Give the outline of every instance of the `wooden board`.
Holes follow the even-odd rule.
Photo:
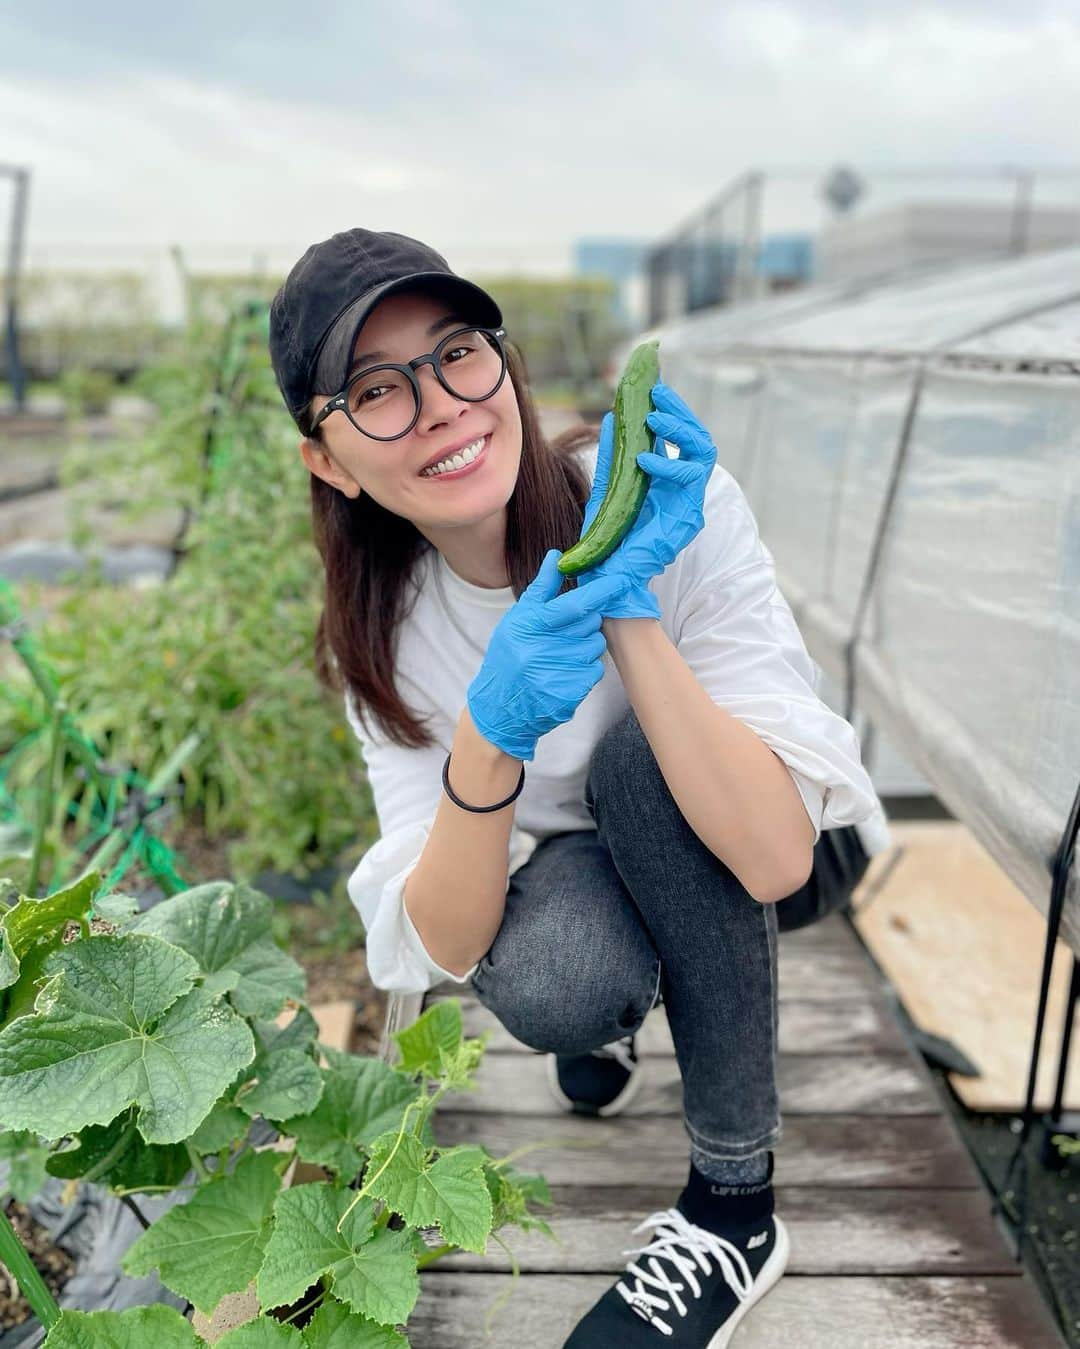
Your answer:
[[[1016,1266],[993,1224],[985,1221],[990,1201],[984,1193],[973,1189],[920,1192],[911,1190],[799,1188],[779,1188],[776,1192],[776,1209],[788,1228],[792,1244],[789,1272],[801,1274],[1013,1274]],[[635,1186],[617,1189],[584,1186],[552,1187],[553,1206],[536,1210],[549,1222],[561,1246],[539,1233],[508,1229],[500,1234],[524,1272],[620,1273],[631,1250],[647,1244],[654,1236],[632,1233],[645,1216],[672,1207],[678,1196],[677,1189]],[[490,1241],[487,1255],[463,1252],[441,1259],[439,1267],[508,1272],[513,1264],[497,1243]]]
[[[908,1054],[846,1055],[780,1055],[776,1065],[781,1109],[784,1114],[920,1115],[941,1113],[941,1105],[919,1064]],[[562,1116],[562,1110],[550,1093],[545,1078],[545,1056],[540,1054],[487,1054],[482,1061],[476,1091],[448,1093],[442,1100],[442,1109],[494,1113]],[[645,1115],[680,1116],[682,1107],[682,1081],[676,1061],[657,1058],[646,1062],[647,1077],[622,1118]]]
[[[604,1119],[565,1115],[560,1119],[502,1114],[495,1115],[439,1110],[434,1121],[435,1135],[442,1147],[475,1142],[497,1158],[519,1153],[516,1165],[522,1170],[542,1173],[551,1185],[580,1184],[622,1186],[646,1157],[650,1182],[680,1191],[687,1178],[689,1147],[685,1132],[667,1118],[621,1116]],[[912,1188],[969,1188],[984,1193],[982,1183],[945,1116],[876,1117],[795,1115],[782,1118],[782,1139],[775,1151],[775,1184],[789,1188],[802,1186]]]
[[[309,1009],[318,1027],[318,1039],[320,1043],[345,1052],[349,1051],[352,1046],[356,1014],[356,1006],[352,1000],[337,1000],[313,1006]]]
[[[1044,919],[962,823],[951,822],[898,822],[891,829],[904,851],[877,895],[870,892],[856,908],[855,925],[917,1025],[956,1044],[982,1072],[979,1079],[950,1074],[950,1082],[965,1105],[973,1109],[1009,1111],[1021,1108],[1026,1088],[1046,930]],[[1035,1106],[1042,1110],[1051,1104],[1072,955],[1061,942],[1056,955]],[[1066,1107],[1080,1110],[1080,1034],[1072,1041]]]
[[[868,993],[864,1000],[791,1000],[781,1003],[779,1011],[779,1046],[781,1052],[808,1054],[832,1053],[903,1052],[906,1048],[905,1041],[885,1000]],[[456,998],[462,1005],[465,1035],[472,1038],[489,1031],[488,1052],[529,1052],[474,995],[443,993],[429,996],[427,1005],[449,998]],[[665,1007],[661,1004],[650,1012],[637,1036],[636,1047],[639,1056],[672,1056],[674,1048]]]
[[[785,1277],[751,1310],[731,1341],[731,1349],[1061,1349],[1061,1339],[1038,1304],[1024,1275],[981,1277]],[[612,1276],[534,1275],[513,1284],[510,1276],[440,1271],[434,1266],[421,1274],[421,1296],[409,1321],[410,1343],[421,1349],[559,1349],[576,1323],[613,1283]],[[485,1334],[485,1320],[492,1310],[490,1339]]]

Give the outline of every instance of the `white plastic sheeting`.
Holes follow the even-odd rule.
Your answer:
[[[853,650],[854,708],[889,734],[1034,903],[1046,912],[1053,862],[1080,779],[1080,248],[1025,259],[854,286],[817,288],[751,306],[700,314],[658,330],[662,373],[711,429],[722,461],[744,488],[777,565],[779,580],[814,657],[842,689],[848,688],[848,657],[881,523],[880,557]],[[1080,885],[1074,864],[1062,933],[1080,951]]]

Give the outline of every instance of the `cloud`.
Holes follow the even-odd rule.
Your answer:
[[[654,238],[697,209],[734,176],[752,167],[813,166],[814,175],[769,189],[770,229],[818,223],[817,172],[842,159],[867,172],[896,164],[1068,163],[1074,158],[1071,109],[1080,83],[1080,18],[1070,3],[969,0],[901,7],[878,0],[764,0],[720,6],[701,0],[672,0],[661,9],[643,0],[603,1],[561,13],[549,4],[431,3],[427,0],[308,6],[197,1],[155,14],[129,0],[90,7],[41,0],[0,18],[0,122],[6,133],[5,156],[33,167],[30,249],[162,247],[174,241],[244,260],[260,250],[284,266],[315,239],[357,223],[429,239],[461,269],[562,268],[572,240],[584,233]]]

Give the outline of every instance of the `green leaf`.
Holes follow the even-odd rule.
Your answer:
[[[0,1133],[0,1158],[9,1161],[7,1190],[17,1200],[25,1203],[39,1191],[46,1178],[46,1160],[49,1156],[49,1151],[34,1132],[19,1130]]]
[[[8,934],[15,954],[21,959],[33,947],[44,940],[59,947],[65,925],[71,921],[82,921],[89,911],[95,890],[100,884],[100,878],[96,872],[88,875],[73,885],[43,899],[23,897],[0,918],[0,924]]]
[[[188,1141],[202,1155],[216,1152],[245,1138],[250,1127],[250,1118],[227,1100],[223,1099],[217,1102]]]
[[[296,1008],[291,1020],[284,1026],[280,1026],[274,1021],[256,1020],[254,1026],[257,1042],[263,1051],[290,1049],[314,1050],[318,1035],[318,1024],[306,1006]]]
[[[84,1312],[65,1310],[44,1341],[44,1349],[150,1349],[205,1349],[204,1343],[196,1334],[192,1326],[176,1309],[162,1305],[134,1307],[123,1312]]]
[[[346,1178],[352,1178],[359,1169],[368,1145],[386,1130],[399,1128],[404,1108],[418,1096],[417,1088],[383,1061],[326,1050],[331,1066],[320,1070],[324,1085],[321,1099],[310,1113],[287,1120],[282,1127],[285,1132],[295,1137],[300,1156]]]
[[[62,947],[65,930],[70,922],[84,923],[90,910],[94,891],[100,884],[100,876],[93,871],[72,886],[43,899],[22,896],[0,919],[8,955],[5,965],[7,973],[11,973],[11,957],[15,959],[15,978],[2,985],[7,990],[0,999],[3,1009],[3,1021],[8,1022],[32,1010],[48,957]]]
[[[20,1017],[0,1031],[0,1123],[34,1129],[47,1138],[77,1132],[89,1124],[107,1124],[131,1104],[141,1107],[137,1125],[147,1143],[172,1143],[185,1139],[198,1126],[222,1091],[255,1056],[250,1028],[225,1005],[191,984],[199,971],[189,954],[151,936],[98,937],[71,944],[50,956],[48,971],[54,975],[38,996],[34,1015]]]
[[[115,892],[96,898],[93,904],[93,917],[117,926],[126,924],[139,913],[139,906],[137,897]]]
[[[217,1342],[217,1349],[304,1349],[305,1342],[299,1331],[270,1318],[260,1317],[231,1331]]]
[[[392,1131],[379,1138],[373,1146],[364,1185],[368,1193],[383,1200],[391,1210],[399,1214],[414,1228],[438,1225],[445,1241],[479,1254],[486,1254],[487,1239],[492,1227],[493,1202],[482,1169],[488,1157],[479,1147],[463,1146],[446,1150],[433,1162],[428,1162],[428,1151],[414,1136],[407,1134],[397,1143]]]
[[[322,1095],[324,1087],[320,1068],[305,1050],[285,1048],[279,1051],[275,1048],[270,1053],[257,1055],[252,1068],[251,1086],[246,1083],[237,1091],[235,1098],[237,1105],[250,1116],[261,1115],[272,1121],[280,1121],[315,1108]]]
[[[267,1309],[292,1303],[323,1275],[331,1275],[334,1295],[368,1318],[388,1327],[407,1322],[421,1289],[409,1230],[374,1229],[374,1206],[366,1196],[354,1205],[339,1233],[335,1228],[356,1196],[323,1182],[293,1187],[280,1195],[276,1204],[274,1227],[256,1283],[261,1305]]]
[[[402,1073],[415,1074],[423,1072],[429,1077],[438,1078],[444,1075],[446,1064],[456,1056],[462,1046],[463,1022],[460,999],[448,999],[432,1005],[411,1026],[393,1035],[401,1050],[401,1058],[395,1069]]]
[[[6,930],[0,925],[0,989],[5,989],[15,982],[19,976],[20,963]]]
[[[158,904],[138,919],[133,930],[153,934],[178,946],[194,956],[205,976],[236,976],[234,983],[225,978],[218,985],[221,992],[228,986],[231,1003],[244,1017],[271,1018],[279,1013],[288,999],[303,1001],[306,983],[303,968],[275,944],[271,935],[272,904],[266,896],[242,884],[213,882],[187,890]]]
[[[543,1176],[518,1172],[508,1164],[497,1165],[489,1158],[485,1164],[484,1173],[493,1204],[492,1231],[512,1223],[525,1231],[537,1229],[552,1239],[556,1240],[548,1224],[530,1213],[527,1207],[527,1203],[542,1203],[550,1206],[552,1202],[547,1182]]]
[[[243,1155],[232,1173],[205,1183],[186,1204],[170,1209],[137,1239],[120,1262],[125,1273],[139,1278],[158,1268],[162,1282],[208,1315],[226,1293],[245,1289],[260,1267],[270,1228],[273,1205],[281,1184],[280,1173],[288,1159],[287,1154],[274,1152],[249,1152]]]
[[[326,1298],[303,1331],[304,1344],[310,1349],[409,1349],[409,1340],[396,1330],[369,1320],[352,1312],[341,1303],[332,1298]]]
[[[132,1130],[125,1146],[110,1166],[94,1175],[94,1182],[112,1189],[137,1190],[159,1186],[178,1185],[191,1167],[189,1154],[182,1143],[159,1145],[146,1143],[137,1131]],[[87,1125],[77,1136],[73,1146],[50,1154],[45,1169],[52,1176],[67,1179],[80,1178],[104,1161],[130,1129],[133,1113],[126,1111],[107,1125]]]

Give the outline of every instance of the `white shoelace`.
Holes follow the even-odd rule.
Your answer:
[[[633,1072],[636,1066],[628,1051],[633,1040],[633,1036],[629,1036],[604,1046],[598,1050],[590,1051],[593,1056],[600,1057],[613,1058],[629,1073]]]
[[[656,1257],[669,1261],[689,1283],[696,1299],[701,1295],[701,1287],[695,1275],[696,1268],[711,1273],[710,1256],[741,1303],[750,1293],[755,1280],[741,1251],[731,1241],[692,1224],[676,1207],[666,1211],[654,1213],[632,1230],[636,1233],[648,1227],[656,1227],[657,1235],[648,1245],[622,1252],[623,1254],[649,1256],[650,1273],[635,1262],[628,1263],[627,1272],[636,1275],[632,1289],[621,1280],[615,1286],[634,1311],[668,1336],[674,1333],[672,1326],[656,1313],[673,1305],[681,1318],[688,1313],[679,1293],[687,1284],[673,1282]],[[650,1286],[660,1291],[651,1293]]]

